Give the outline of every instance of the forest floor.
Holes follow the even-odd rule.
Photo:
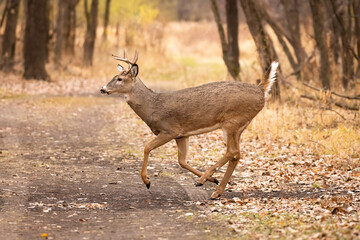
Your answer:
[[[0,235],[2,239],[228,239],[298,238],[303,239],[339,238],[350,239],[359,237],[360,229],[359,216],[360,206],[359,168],[344,170],[334,168],[322,158],[298,146],[292,146],[283,144],[246,142],[242,144],[242,152],[244,156],[225,193],[220,200],[214,201],[207,200],[215,188],[214,184],[208,183],[199,188],[194,187],[195,177],[178,166],[176,159],[176,150],[174,142],[153,152],[150,160],[149,171],[153,184],[148,191],[140,179],[141,157],[144,143],[151,137],[151,133],[127,105],[117,98],[94,95],[72,96],[21,95],[1,99],[0,141]],[[203,170],[213,163],[213,157],[219,156],[224,145],[218,131],[192,140],[197,147],[189,162]],[[277,152],[274,157],[261,157],[262,152],[273,154],[272,150]],[[201,160],[197,150],[204,154],[205,161]],[[223,168],[216,177],[221,178]],[[254,156],[254,151],[259,151],[260,155]]]

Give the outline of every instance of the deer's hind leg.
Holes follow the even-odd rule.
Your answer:
[[[236,153],[237,155],[238,153],[236,145],[239,141],[236,141],[236,133],[232,132],[233,131],[224,130],[224,132],[226,132],[227,139],[226,143],[227,147],[227,150],[224,156],[216,163],[212,166],[208,168],[205,172],[200,178],[197,183],[196,186],[200,186],[204,184],[207,178],[212,176],[215,172],[228,162],[235,157]]]
[[[202,177],[203,173],[196,169],[192,167],[187,163],[186,158],[188,153],[189,145],[189,139],[188,137],[184,137],[182,138],[176,139],[176,141],[178,149],[178,161],[180,166],[188,170],[196,175],[200,177],[201,175]],[[212,177],[208,177],[206,180],[213,182],[217,184],[219,183],[218,180]]]
[[[212,194],[210,199],[215,199],[221,196],[223,193],[227,184],[229,181],[239,161],[240,157],[240,137],[242,133],[246,128],[249,124],[251,122],[248,122],[240,128],[236,133],[234,137],[231,142],[228,143],[232,144],[228,146],[228,150],[226,150],[234,153],[234,154],[233,158],[229,160],[229,163],[226,171],[223,178],[220,183],[217,187],[215,192]]]

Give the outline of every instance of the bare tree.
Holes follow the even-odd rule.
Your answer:
[[[65,18],[67,18],[67,20],[65,26],[65,52],[70,55],[74,55],[75,49],[76,28],[76,7],[80,0],[68,0],[68,10],[66,11]]]
[[[290,42],[294,50],[295,55],[297,60],[296,68],[299,69],[298,76],[300,77],[302,72],[301,70],[303,67],[304,62],[307,57],[306,53],[302,45],[300,32],[299,9],[299,5],[298,0],[281,0],[281,2],[284,7],[284,11],[287,22],[287,29],[289,30],[289,34],[291,38]]]
[[[63,52],[72,55],[74,54],[74,48],[76,25],[76,13],[75,8],[79,1],[80,0],[58,0],[57,16],[56,21],[56,28],[55,30],[56,34],[54,54],[54,61],[56,68],[60,64]]]
[[[45,80],[49,78],[45,68],[45,64],[47,60],[47,51],[48,35],[49,25],[48,6],[49,0],[27,0],[26,2],[27,6],[26,23],[24,39],[24,48],[23,52],[24,56],[24,75],[23,75],[25,79],[34,79]]]
[[[264,5],[264,4],[258,0],[254,0],[252,4],[255,4],[255,8],[259,16],[259,18],[264,20],[271,26],[275,33],[278,39],[278,40],[282,47],[284,52],[286,55],[292,68],[293,68],[294,72],[299,72],[298,65],[291,52],[285,40],[287,38],[288,42],[292,43],[292,39],[290,31],[279,23],[276,19],[275,20],[267,10],[267,7],[262,6]]]
[[[58,0],[57,16],[56,21],[56,30],[55,28],[56,34],[55,44],[54,55],[54,62],[56,67],[60,64],[61,60],[63,47],[64,43],[65,33],[65,26],[66,22],[68,19],[66,17],[66,13],[68,9],[68,1],[66,0]]]
[[[191,8],[193,7],[191,3],[193,1],[183,0],[178,0],[177,3],[177,11],[178,19],[180,20],[184,20],[186,21],[191,19]]]
[[[264,1],[257,0],[253,0],[256,9],[261,19],[270,25],[277,37],[279,42],[282,47],[285,54],[286,55],[295,75],[299,79],[307,80],[308,78],[307,74],[310,67],[306,62],[308,58],[306,52],[302,46],[300,32],[299,9],[300,5],[298,0],[280,0],[284,8],[284,15],[286,20],[283,24],[279,21],[273,17],[273,15],[268,10],[269,7],[265,5]],[[291,48],[292,48],[294,53],[292,53]]]
[[[341,53],[340,54],[341,49],[340,40],[341,31],[339,26],[338,21],[333,11],[333,4],[336,5],[335,8],[338,9],[339,5],[339,1],[335,0],[324,0],[324,2],[326,9],[326,16],[329,21],[328,28],[328,32],[330,36],[329,47],[331,50],[333,64],[337,65],[339,62],[340,57]],[[333,3],[331,2],[334,1]]]
[[[273,60],[277,59],[276,51],[270,38],[262,25],[260,16],[257,10],[255,3],[251,0],[241,0],[240,3],[244,12],[249,29],[255,43],[259,57],[260,63],[264,73],[267,69],[267,68]],[[276,81],[273,86],[273,88],[271,92],[272,96],[276,99],[280,99],[280,87],[278,81]]]
[[[359,57],[360,55],[360,0],[354,0],[353,3],[354,14],[355,24],[355,29],[356,41],[357,53]],[[358,59],[357,64],[356,76],[359,77],[360,77],[360,62]]]
[[[352,4],[347,3],[339,6],[335,3],[337,2],[328,0],[332,10],[332,13],[335,17],[335,24],[336,28],[335,29],[339,31],[338,36],[340,36],[341,42],[342,75],[342,84],[345,90],[348,86],[349,81],[353,79],[354,75],[354,62],[353,57],[356,56],[353,49],[351,45],[353,37],[352,26],[353,25],[352,20]]]
[[[92,0],[90,13],[88,12],[87,1],[88,0],[84,0],[84,4],[86,19],[87,26],[86,31],[84,46],[84,53],[83,58],[85,66],[86,65],[92,65],[93,56],[95,44],[96,34],[97,25],[98,5],[98,0]]]
[[[321,81],[323,89],[330,89],[330,67],[328,55],[328,48],[326,42],[325,33],[324,28],[323,13],[321,10],[321,2],[317,0],[309,0],[312,15],[313,23],[314,35],[318,50],[319,50],[320,56],[320,64],[319,77]]]
[[[5,20],[6,16],[8,12],[10,0],[6,0],[5,5],[2,16],[0,22],[0,28],[2,27]]]
[[[106,0],[105,12],[104,17],[104,22],[103,39],[106,40],[107,38],[107,29],[109,21],[110,10],[110,6],[111,0]]]
[[[233,76],[237,76],[238,79],[239,77],[240,68],[239,59],[239,55],[238,34],[238,13],[237,0],[226,0],[226,5],[225,3],[226,9],[227,29],[228,51],[228,57],[232,67],[231,70]]]
[[[8,71],[12,70],[14,63],[15,50],[16,42],[16,31],[18,16],[20,1],[21,0],[8,0],[8,4],[7,8],[3,11],[7,11],[6,20],[5,32],[4,32],[2,44],[2,50],[1,55],[2,59],[0,63],[0,69],[7,71]]]
[[[211,0],[212,9],[217,26],[220,37],[221,44],[222,48],[223,59],[228,70],[228,71],[234,80],[240,80],[239,74],[240,70],[239,57],[238,34],[238,13],[237,0],[226,0],[226,11],[227,33],[227,39],[226,41],[224,29],[222,25],[218,6],[216,0]]]

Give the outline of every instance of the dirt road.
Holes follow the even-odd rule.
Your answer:
[[[198,213],[196,205],[189,203],[207,199],[214,188],[211,184],[203,188],[195,188],[193,178],[178,166],[175,159],[163,160],[153,157],[149,166],[152,183],[151,189],[147,190],[140,177],[141,158],[131,156],[131,150],[143,151],[141,143],[149,137],[138,135],[135,129],[144,127],[140,121],[132,116],[128,111],[124,113],[126,106],[117,99],[96,96],[74,97],[32,97],[26,96],[1,100],[0,135],[0,239],[223,239],[231,236],[229,229],[221,223],[207,220],[205,216]]]

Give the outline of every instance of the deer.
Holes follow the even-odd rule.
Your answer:
[[[224,81],[212,82],[202,85],[170,92],[155,92],[147,87],[138,76],[139,68],[137,64],[138,56],[137,50],[132,60],[128,59],[126,50],[123,57],[112,55],[114,59],[128,64],[128,69],[118,64],[119,74],[113,77],[111,81],[101,88],[100,93],[105,94],[117,94],[121,96],[138,116],[145,122],[155,136],[145,144],[141,175],[142,180],[148,189],[150,188],[150,180],[147,174],[147,168],[150,152],[172,140],[176,141],[178,152],[178,162],[180,166],[198,176],[196,186],[202,186],[207,180],[218,185],[209,198],[213,200],[221,197],[240,158],[240,136],[257,114],[263,109],[265,102],[273,84],[277,79],[277,70],[279,62],[273,61],[258,85],[236,81]],[[202,172],[189,165],[186,160],[189,147],[189,137],[213,131],[222,128],[226,145],[226,153],[213,165]],[[220,183],[213,175],[218,170],[228,162],[226,171]]]

